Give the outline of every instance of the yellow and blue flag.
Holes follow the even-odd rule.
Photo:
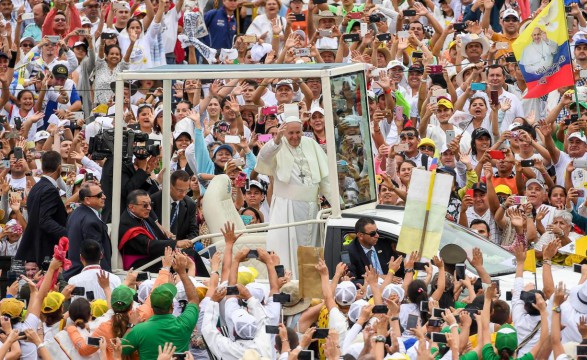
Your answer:
[[[528,88],[528,92],[523,98],[536,98],[545,95],[558,88],[575,84],[572,67],[565,10],[563,0],[554,0],[547,5],[524,30],[513,44],[514,53]]]

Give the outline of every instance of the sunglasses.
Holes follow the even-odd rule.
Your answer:
[[[513,17],[507,17],[502,20],[505,22],[518,22],[519,20],[517,18]]]
[[[378,235],[378,230],[374,230],[376,231],[374,231],[368,233],[364,232],[362,233],[371,237],[373,237],[377,235]]]
[[[102,198],[103,194],[104,194],[103,191],[99,192],[98,194],[87,196],[88,197]]]
[[[54,18],[54,22],[66,22],[66,19],[64,18]]]
[[[400,135],[400,139],[406,139],[406,138],[411,140],[412,139],[416,137],[414,133],[403,133],[401,134]]]
[[[29,43],[21,43],[20,46],[24,48],[30,48],[34,47],[34,45]]]
[[[431,146],[422,146],[418,148],[421,150],[425,150],[433,152],[435,151],[435,148]]]
[[[148,209],[151,208],[151,203],[145,203],[141,204],[131,204],[135,206],[140,206],[144,208],[144,209]]]

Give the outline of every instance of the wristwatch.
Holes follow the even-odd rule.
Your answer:
[[[374,341],[377,343],[385,343],[386,339],[385,337],[381,335],[376,335],[378,336],[374,336]]]
[[[561,313],[561,309],[560,306],[555,306],[557,307],[554,307],[551,309],[555,312],[560,314]]]

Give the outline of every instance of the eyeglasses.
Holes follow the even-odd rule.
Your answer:
[[[181,193],[185,193],[189,192],[190,189],[189,188],[187,189],[181,189],[176,187],[172,185],[172,186],[177,192]]]
[[[433,152],[435,151],[435,148],[431,146],[422,146],[418,148],[421,150],[425,150]]]
[[[98,194],[86,196],[87,197],[91,197],[102,198],[104,194],[103,191],[99,192]]]
[[[144,209],[148,209],[151,208],[151,203],[143,203],[141,204],[131,204],[134,206],[140,206],[144,208]]]
[[[411,140],[412,139],[416,137],[416,135],[415,134],[410,132],[411,133],[404,133],[400,134],[400,139],[406,139],[406,138]]]
[[[22,43],[21,42],[20,47],[26,48],[30,48],[34,47],[34,45],[30,43]]]
[[[374,237],[379,234],[378,231],[379,230],[375,230],[373,231],[368,233],[364,232],[362,232],[362,233],[371,237]]]
[[[54,18],[54,22],[66,22],[66,19],[64,18]]]

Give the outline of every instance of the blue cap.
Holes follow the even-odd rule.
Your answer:
[[[230,152],[231,156],[234,156],[233,150],[232,146],[225,144],[219,146],[214,150],[213,154],[213,157],[214,159],[218,151],[222,150],[222,149],[226,150]]]
[[[587,39],[579,39],[577,40],[576,40],[574,45],[575,47],[581,45],[587,45]]]

